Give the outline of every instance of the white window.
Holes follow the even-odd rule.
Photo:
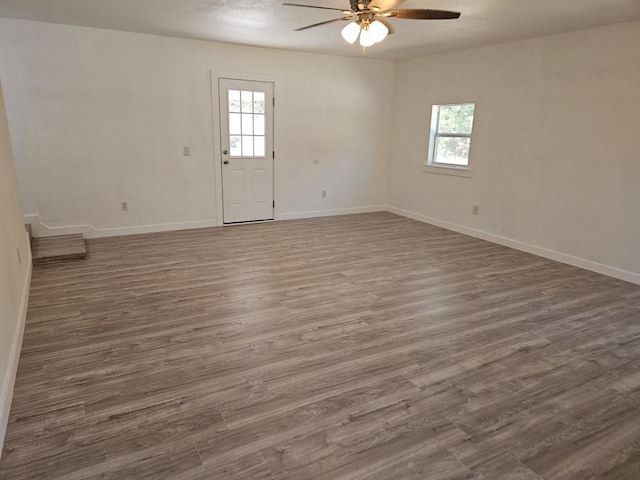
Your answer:
[[[261,91],[249,91],[228,89],[229,121],[229,144],[231,157],[247,157],[262,158],[266,156],[265,149],[265,93]]]
[[[432,110],[428,162],[428,166],[446,167],[460,169],[469,169],[469,156],[474,115],[475,104],[454,104],[452,105],[433,105]]]

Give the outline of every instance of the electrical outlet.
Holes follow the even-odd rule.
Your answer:
[[[126,201],[122,201],[121,204],[121,211],[128,211],[128,202]]]
[[[326,198],[327,197],[327,193],[326,190],[322,190],[322,198]]]
[[[472,214],[475,215],[479,215],[479,208],[481,208],[477,205],[474,205],[472,209]]]
[[[22,262],[20,249],[18,247],[17,251],[17,255],[18,263],[20,264]]]
[[[191,156],[190,146],[184,146],[183,149],[183,156],[188,157],[186,156]]]

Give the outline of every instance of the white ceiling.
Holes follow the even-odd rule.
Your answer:
[[[362,49],[357,45],[349,45],[341,39],[340,30],[346,23],[340,22],[300,32],[293,29],[341,16],[340,12],[282,6],[280,0],[0,0],[0,16],[40,21],[242,44],[350,56],[362,56]],[[459,20],[427,21],[390,19],[396,33],[366,51],[367,58],[400,59],[494,43],[515,40],[640,19],[640,0],[405,0],[399,8],[429,8],[459,11],[463,14]],[[349,9],[349,0],[281,0],[299,3]]]

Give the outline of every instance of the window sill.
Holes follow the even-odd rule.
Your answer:
[[[465,167],[454,167],[430,165],[422,165],[422,171],[426,173],[432,173],[436,174],[456,176],[465,177],[472,177],[472,169]]]

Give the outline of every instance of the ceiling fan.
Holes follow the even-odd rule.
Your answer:
[[[340,21],[351,21],[341,32],[344,39],[353,45],[359,36],[362,47],[368,47],[383,40],[392,30],[391,25],[385,20],[390,18],[424,20],[435,20],[456,19],[460,17],[461,13],[452,11],[425,9],[396,9],[396,7],[405,0],[350,0],[350,9],[346,9],[291,3],[282,3],[286,6],[302,7],[335,11],[339,11],[345,16],[296,29],[295,31],[300,31]]]

